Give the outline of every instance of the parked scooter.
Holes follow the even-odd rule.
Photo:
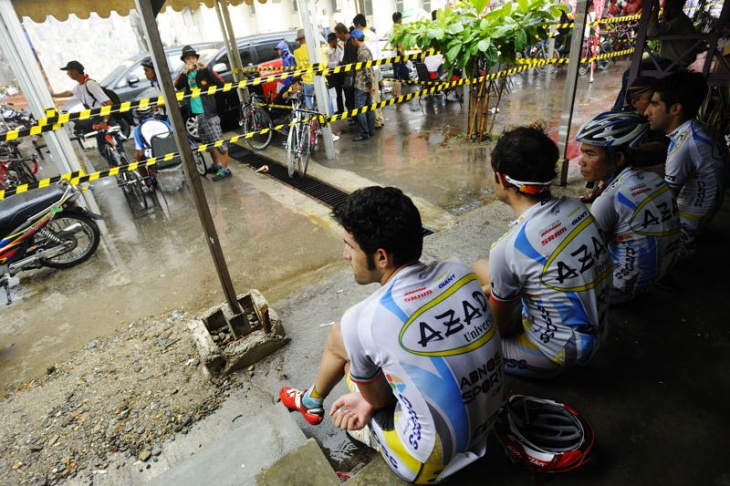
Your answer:
[[[9,278],[22,271],[42,267],[67,268],[80,264],[91,257],[99,245],[100,235],[98,227],[94,220],[103,218],[90,212],[75,202],[81,192],[78,187],[64,181],[59,184],[14,195],[0,201],[0,287],[4,287],[7,295],[7,304],[11,304]]]

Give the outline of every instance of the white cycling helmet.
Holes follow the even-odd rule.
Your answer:
[[[616,147],[627,146],[635,150],[640,146],[649,128],[648,120],[636,112],[606,112],[600,114],[589,121],[580,129],[576,136],[576,140],[590,145],[606,147]]]
[[[498,413],[494,429],[499,439],[513,462],[521,462],[526,464],[531,473],[546,472],[565,472],[576,468],[590,461],[595,443],[595,437],[591,425],[569,406],[551,400],[521,395],[512,395]]]

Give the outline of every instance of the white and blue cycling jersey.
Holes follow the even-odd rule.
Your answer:
[[[714,210],[721,203],[723,191],[726,150],[714,143],[704,127],[696,120],[687,120],[669,135],[670,141],[666,162],[665,180],[672,188],[681,188],[677,199],[682,229],[691,236],[712,217]]]
[[[156,118],[147,118],[140,123],[134,130],[135,150],[143,150],[145,158],[149,158],[153,157],[151,146],[151,141],[154,136],[171,132],[173,127],[165,120],[161,120]]]
[[[417,263],[401,269],[382,287],[365,300],[346,311],[341,322],[342,335],[350,362],[349,378],[358,385],[379,379],[381,372],[389,383],[397,402],[394,413],[394,427],[406,451],[421,464],[437,459],[445,476],[483,456],[486,451],[486,439],[493,416],[502,404],[503,389],[502,384],[503,372],[499,337],[485,296],[473,273],[456,258],[427,264]],[[405,471],[395,471],[405,478],[412,479],[415,475]],[[386,438],[379,438],[385,447],[391,447]],[[402,461],[397,467],[403,468],[408,461]]]
[[[669,188],[662,178],[654,173],[628,167],[623,170],[605,189],[592,205],[591,211],[599,227],[607,237],[614,267],[612,301],[625,301],[646,290],[664,275],[675,262],[680,246],[680,223],[676,202]]]
[[[531,207],[512,223],[512,228],[491,247],[489,262],[491,285],[491,299],[498,303],[508,303],[521,298],[524,331],[530,342],[551,361],[566,366],[586,363],[597,348],[606,330],[612,266],[606,243],[588,209],[580,202],[567,198],[552,198]]]

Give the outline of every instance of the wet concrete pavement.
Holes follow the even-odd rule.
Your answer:
[[[681,275],[681,286],[673,291],[652,293],[649,300],[612,311],[616,333],[589,368],[547,384],[508,379],[506,390],[564,399],[591,417],[598,432],[604,461],[594,469],[566,477],[569,484],[730,484],[730,471],[720,463],[718,452],[730,450],[726,434],[718,436],[707,453],[706,437],[729,431],[721,406],[728,400],[728,334],[720,322],[721,314],[712,304],[727,295],[727,281],[698,273],[689,265]],[[0,310],[0,386],[31,381],[73,350],[138,318],[182,308],[198,311],[224,300],[188,188],[166,195],[168,208],[133,220],[118,188],[108,183],[97,183],[94,192],[105,215],[109,234],[98,254],[83,266],[64,271],[41,270],[25,276],[14,292],[15,303]],[[329,209],[288,186],[233,162],[234,178],[218,183],[202,181],[237,291],[258,287],[280,313],[293,344],[260,365],[283,373],[261,373],[258,384],[265,399],[237,406],[261,406],[283,384],[305,386],[312,382],[328,326],[347,307],[374,290],[354,285],[346,263],[338,259],[342,248],[340,231],[328,217]],[[335,160],[326,160],[320,148],[309,172],[346,192],[368,184],[397,185],[415,198],[424,215],[424,223],[437,233],[427,239],[427,257],[458,256],[468,263],[487,253],[489,245],[506,230],[510,212],[494,201],[488,181],[487,144],[466,144],[453,135],[464,130],[464,108],[454,101],[442,106],[432,99],[384,109],[387,125],[368,142],[350,142],[356,131],[341,121],[333,127],[341,135]],[[503,98],[495,134],[506,124],[524,124],[541,118],[556,137],[565,75],[561,73],[551,80],[530,74],[513,76],[514,90]],[[612,105],[623,66],[596,73],[596,83],[580,77],[573,132],[589,117]],[[456,484],[506,483],[529,484],[529,475],[509,467],[502,454],[493,454],[459,476]],[[315,437],[333,462],[345,470],[360,458],[339,432],[327,425],[312,427],[299,421],[306,435]],[[727,203],[721,225],[710,236],[717,268],[729,268],[721,249],[728,240]],[[285,160],[277,138],[264,155]],[[667,301],[681,306],[668,312]]]

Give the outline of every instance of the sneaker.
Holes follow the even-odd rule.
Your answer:
[[[217,164],[214,164],[207,168],[206,174],[216,174],[221,170],[221,166]]]
[[[369,426],[366,425],[364,428],[357,430],[346,430],[346,434],[350,439],[368,447],[373,448],[373,445],[371,440],[372,434]]]
[[[232,176],[230,169],[226,168],[222,168],[217,171],[217,173],[213,176],[212,181],[218,181]]]
[[[338,135],[333,135],[333,142],[337,142],[340,138]]]
[[[322,422],[324,415],[324,409],[321,407],[310,408],[308,409],[303,406],[302,401],[302,397],[307,390],[299,390],[288,387],[282,387],[279,392],[279,396],[282,403],[291,411],[300,411],[309,424],[316,425]]]

